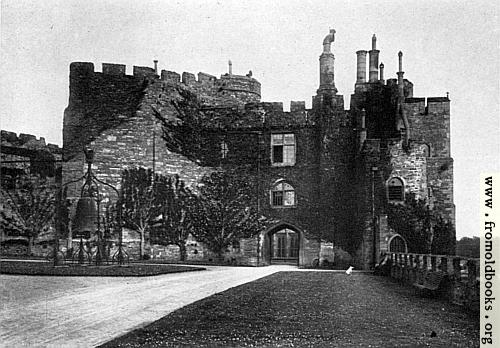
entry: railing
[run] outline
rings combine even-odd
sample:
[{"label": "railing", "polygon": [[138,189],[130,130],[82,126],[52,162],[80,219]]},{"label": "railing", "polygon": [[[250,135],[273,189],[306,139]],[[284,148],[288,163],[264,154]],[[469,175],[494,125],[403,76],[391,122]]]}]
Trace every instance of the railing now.
[{"label": "railing", "polygon": [[406,284],[412,285],[416,283],[421,283],[426,275],[431,272],[443,272],[445,275],[445,280],[441,286],[440,295],[447,298],[454,303],[466,306],[473,310],[479,310],[479,274],[480,260],[456,256],[444,255],[419,254],[405,253],[388,253],[388,261],[390,268],[390,276]]}]

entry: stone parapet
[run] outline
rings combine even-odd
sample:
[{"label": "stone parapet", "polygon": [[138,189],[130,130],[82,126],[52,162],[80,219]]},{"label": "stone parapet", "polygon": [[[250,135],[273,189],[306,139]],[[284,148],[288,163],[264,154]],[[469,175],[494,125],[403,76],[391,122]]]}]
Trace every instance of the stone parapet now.
[{"label": "stone parapet", "polygon": [[450,255],[413,254],[411,253],[389,253],[390,272],[389,276],[411,286],[416,283],[421,283],[427,274],[440,272],[444,274],[444,277],[437,294],[455,304],[462,305],[473,311],[479,311],[480,285],[479,259],[473,259]]}]

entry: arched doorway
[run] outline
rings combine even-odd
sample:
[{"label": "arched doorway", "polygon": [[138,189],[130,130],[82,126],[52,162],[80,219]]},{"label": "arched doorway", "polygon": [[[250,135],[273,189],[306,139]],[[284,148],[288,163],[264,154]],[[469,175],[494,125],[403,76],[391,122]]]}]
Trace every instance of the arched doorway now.
[{"label": "arched doorway", "polygon": [[389,241],[389,250],[390,252],[403,253],[407,253],[407,244],[405,240],[401,235],[397,234],[396,233]]},{"label": "arched doorway", "polygon": [[299,259],[300,237],[299,232],[288,226],[280,226],[268,232],[269,242],[268,256],[271,264],[289,264],[298,265]]}]

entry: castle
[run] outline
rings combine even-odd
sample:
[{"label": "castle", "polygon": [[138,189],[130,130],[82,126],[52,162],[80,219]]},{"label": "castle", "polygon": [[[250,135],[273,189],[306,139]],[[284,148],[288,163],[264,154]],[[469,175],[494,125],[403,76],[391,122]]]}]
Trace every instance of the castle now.
[{"label": "castle", "polygon": [[[417,198],[424,198],[445,218],[454,224],[453,183],[453,161],[450,154],[450,102],[448,97],[413,98],[413,84],[404,77],[401,51],[397,78],[384,79],[384,66],[380,63],[374,34],[371,51],[357,50],[357,74],[349,110],[345,109],[343,96],[338,94],[335,85],[334,55],[330,49],[335,39],[335,31],[331,30],[324,40],[319,60],[320,82],[310,110],[303,101],[292,101],[289,112],[284,112],[282,103],[261,102],[261,85],[250,73],[245,76],[233,74],[231,64],[227,73],[217,77],[207,74],[178,73],[163,70],[159,73],[156,60],[153,68],[133,66],[133,75],[126,75],[124,65],[102,64],[102,72],[95,72],[93,63],[74,62],[70,66],[70,97],[64,116],[63,143],[63,182],[69,182],[83,175],[86,169],[82,147],[91,147],[95,152],[93,169],[99,179],[119,187],[122,169],[145,166],[165,175],[178,174],[188,185],[193,185],[215,167],[241,168],[255,179],[255,192],[259,211],[279,222],[270,228],[260,231],[257,237],[243,240],[227,253],[238,263],[251,265],[290,262],[308,267],[332,245],[350,252],[356,265],[365,268],[374,267],[383,252],[390,250],[407,251],[406,241],[388,227],[386,208],[388,202],[403,202],[407,194],[414,193]],[[204,140],[189,154],[174,150],[165,143],[164,120],[179,120],[179,106],[187,93],[196,96],[202,116],[197,126]],[[188,259],[208,257],[194,240],[188,246]],[[68,197],[77,200],[81,183],[69,184]],[[151,246],[152,257],[165,257],[168,253],[157,246]],[[106,195],[113,199],[114,192],[103,186]]]}]

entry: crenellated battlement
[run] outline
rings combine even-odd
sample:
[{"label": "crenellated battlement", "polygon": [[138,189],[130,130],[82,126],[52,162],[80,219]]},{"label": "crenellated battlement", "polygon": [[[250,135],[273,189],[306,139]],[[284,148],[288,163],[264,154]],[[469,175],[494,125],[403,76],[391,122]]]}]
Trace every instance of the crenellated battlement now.
[{"label": "crenellated battlement", "polygon": [[18,136],[15,132],[5,131],[7,130],[1,130],[1,142],[2,146],[9,146],[30,148],[34,148],[38,149],[42,148],[46,148],[55,153],[60,153],[62,150],[58,145],[50,143],[47,144],[44,137],[37,138],[35,135],[21,133],[20,132]]},{"label": "crenellated battlement", "polygon": [[243,108],[235,106],[206,106],[203,110],[205,114],[205,122],[204,127],[208,128],[223,129],[243,129],[254,128],[258,129],[275,128],[280,128],[284,129],[289,128],[311,126],[314,124],[310,118],[310,114],[311,110],[304,109],[300,109],[287,112],[283,110],[283,104],[280,102],[253,102],[251,103],[246,103]]},{"label": "crenellated battlement", "polygon": [[252,78],[250,72],[247,76],[228,74],[224,74],[219,78],[208,73],[200,72],[196,75],[189,72],[182,72],[182,74],[166,70],[161,70],[159,76],[155,68],[140,66],[133,66],[133,75],[126,75],[126,65],[122,64],[102,63],[102,72],[95,71],[94,64],[90,62],[74,62],[70,64],[70,79],[74,82],[83,79],[89,79],[93,77],[100,77],[105,79],[109,76],[111,78],[133,79],[139,82],[145,79],[151,82],[157,81],[161,81],[173,84],[182,84],[189,87],[202,90],[204,94],[216,95],[238,99],[243,103],[260,101],[261,93],[261,85],[256,79]]},{"label": "crenellated battlement", "polygon": [[404,102],[404,107],[405,111],[413,115],[418,114],[425,115],[429,114],[448,113],[449,115],[450,109],[449,110],[450,101],[448,97],[414,97],[412,98],[406,98]]}]

